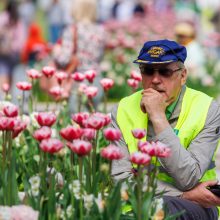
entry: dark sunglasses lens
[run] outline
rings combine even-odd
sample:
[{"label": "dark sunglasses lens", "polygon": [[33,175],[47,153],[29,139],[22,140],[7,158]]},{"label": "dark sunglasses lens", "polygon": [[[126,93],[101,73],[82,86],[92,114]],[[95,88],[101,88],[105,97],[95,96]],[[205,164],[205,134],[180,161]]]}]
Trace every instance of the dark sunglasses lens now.
[{"label": "dark sunglasses lens", "polygon": [[154,69],[153,68],[145,67],[143,69],[143,73],[147,75],[152,76],[154,73]]},{"label": "dark sunglasses lens", "polygon": [[160,75],[164,77],[170,77],[173,73],[174,72],[170,69],[160,69],[158,70]]}]

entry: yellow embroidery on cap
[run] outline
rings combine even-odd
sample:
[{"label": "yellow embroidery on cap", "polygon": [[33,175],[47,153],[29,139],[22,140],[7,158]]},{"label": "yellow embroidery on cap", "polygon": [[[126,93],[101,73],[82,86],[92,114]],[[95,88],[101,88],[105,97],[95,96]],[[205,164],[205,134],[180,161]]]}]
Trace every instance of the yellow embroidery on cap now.
[{"label": "yellow embroidery on cap", "polygon": [[165,52],[163,48],[156,46],[151,47],[147,52],[149,54],[150,54],[151,57],[158,57],[165,54]]}]

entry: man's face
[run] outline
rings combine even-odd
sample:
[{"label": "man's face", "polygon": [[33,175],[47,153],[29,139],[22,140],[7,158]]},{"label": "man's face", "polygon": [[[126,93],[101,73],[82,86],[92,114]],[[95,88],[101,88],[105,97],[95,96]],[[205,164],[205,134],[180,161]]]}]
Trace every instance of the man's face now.
[{"label": "man's face", "polygon": [[179,94],[182,86],[186,83],[187,73],[185,68],[180,66],[178,62],[173,62],[175,63],[165,64],[148,64],[140,65],[140,67],[142,78],[142,84],[144,89],[146,89],[150,88],[154,89],[163,95],[166,101],[170,104],[174,101],[175,101]]}]

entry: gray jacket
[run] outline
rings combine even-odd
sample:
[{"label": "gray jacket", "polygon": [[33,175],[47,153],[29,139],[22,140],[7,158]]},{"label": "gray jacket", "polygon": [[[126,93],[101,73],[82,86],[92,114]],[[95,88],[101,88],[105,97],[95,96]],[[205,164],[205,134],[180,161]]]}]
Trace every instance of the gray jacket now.
[{"label": "gray jacket", "polygon": [[[149,120],[147,132],[147,139],[150,141],[158,141],[162,142],[170,147],[172,153],[169,158],[159,158],[162,167],[175,179],[175,186],[164,182],[158,181],[157,193],[164,191],[166,195],[175,196],[181,195],[183,191],[187,191],[195,186],[208,168],[212,159],[214,153],[216,149],[220,135],[220,106],[216,101],[212,101],[209,109],[204,128],[190,144],[188,148],[186,149],[182,146],[178,137],[173,131],[178,119],[181,109],[182,100],[185,92],[185,87],[183,87],[177,104],[169,120],[170,127],[168,127],[159,134],[155,136],[152,124]],[[113,161],[111,173],[114,180],[122,180],[132,176],[131,170],[133,166],[129,160],[129,152],[123,137],[120,140],[114,143],[122,150],[124,156],[121,160]],[[117,115],[117,106],[115,106],[112,111],[111,118],[112,116],[112,127],[119,129],[116,119]]]}]

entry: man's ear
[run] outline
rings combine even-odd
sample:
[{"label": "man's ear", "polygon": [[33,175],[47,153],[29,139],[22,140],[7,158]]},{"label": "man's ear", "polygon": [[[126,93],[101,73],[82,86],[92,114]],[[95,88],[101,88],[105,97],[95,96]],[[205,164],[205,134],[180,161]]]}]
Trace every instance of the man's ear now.
[{"label": "man's ear", "polygon": [[185,67],[181,73],[181,85],[184,85],[186,83],[188,72],[187,74],[187,70]]}]

